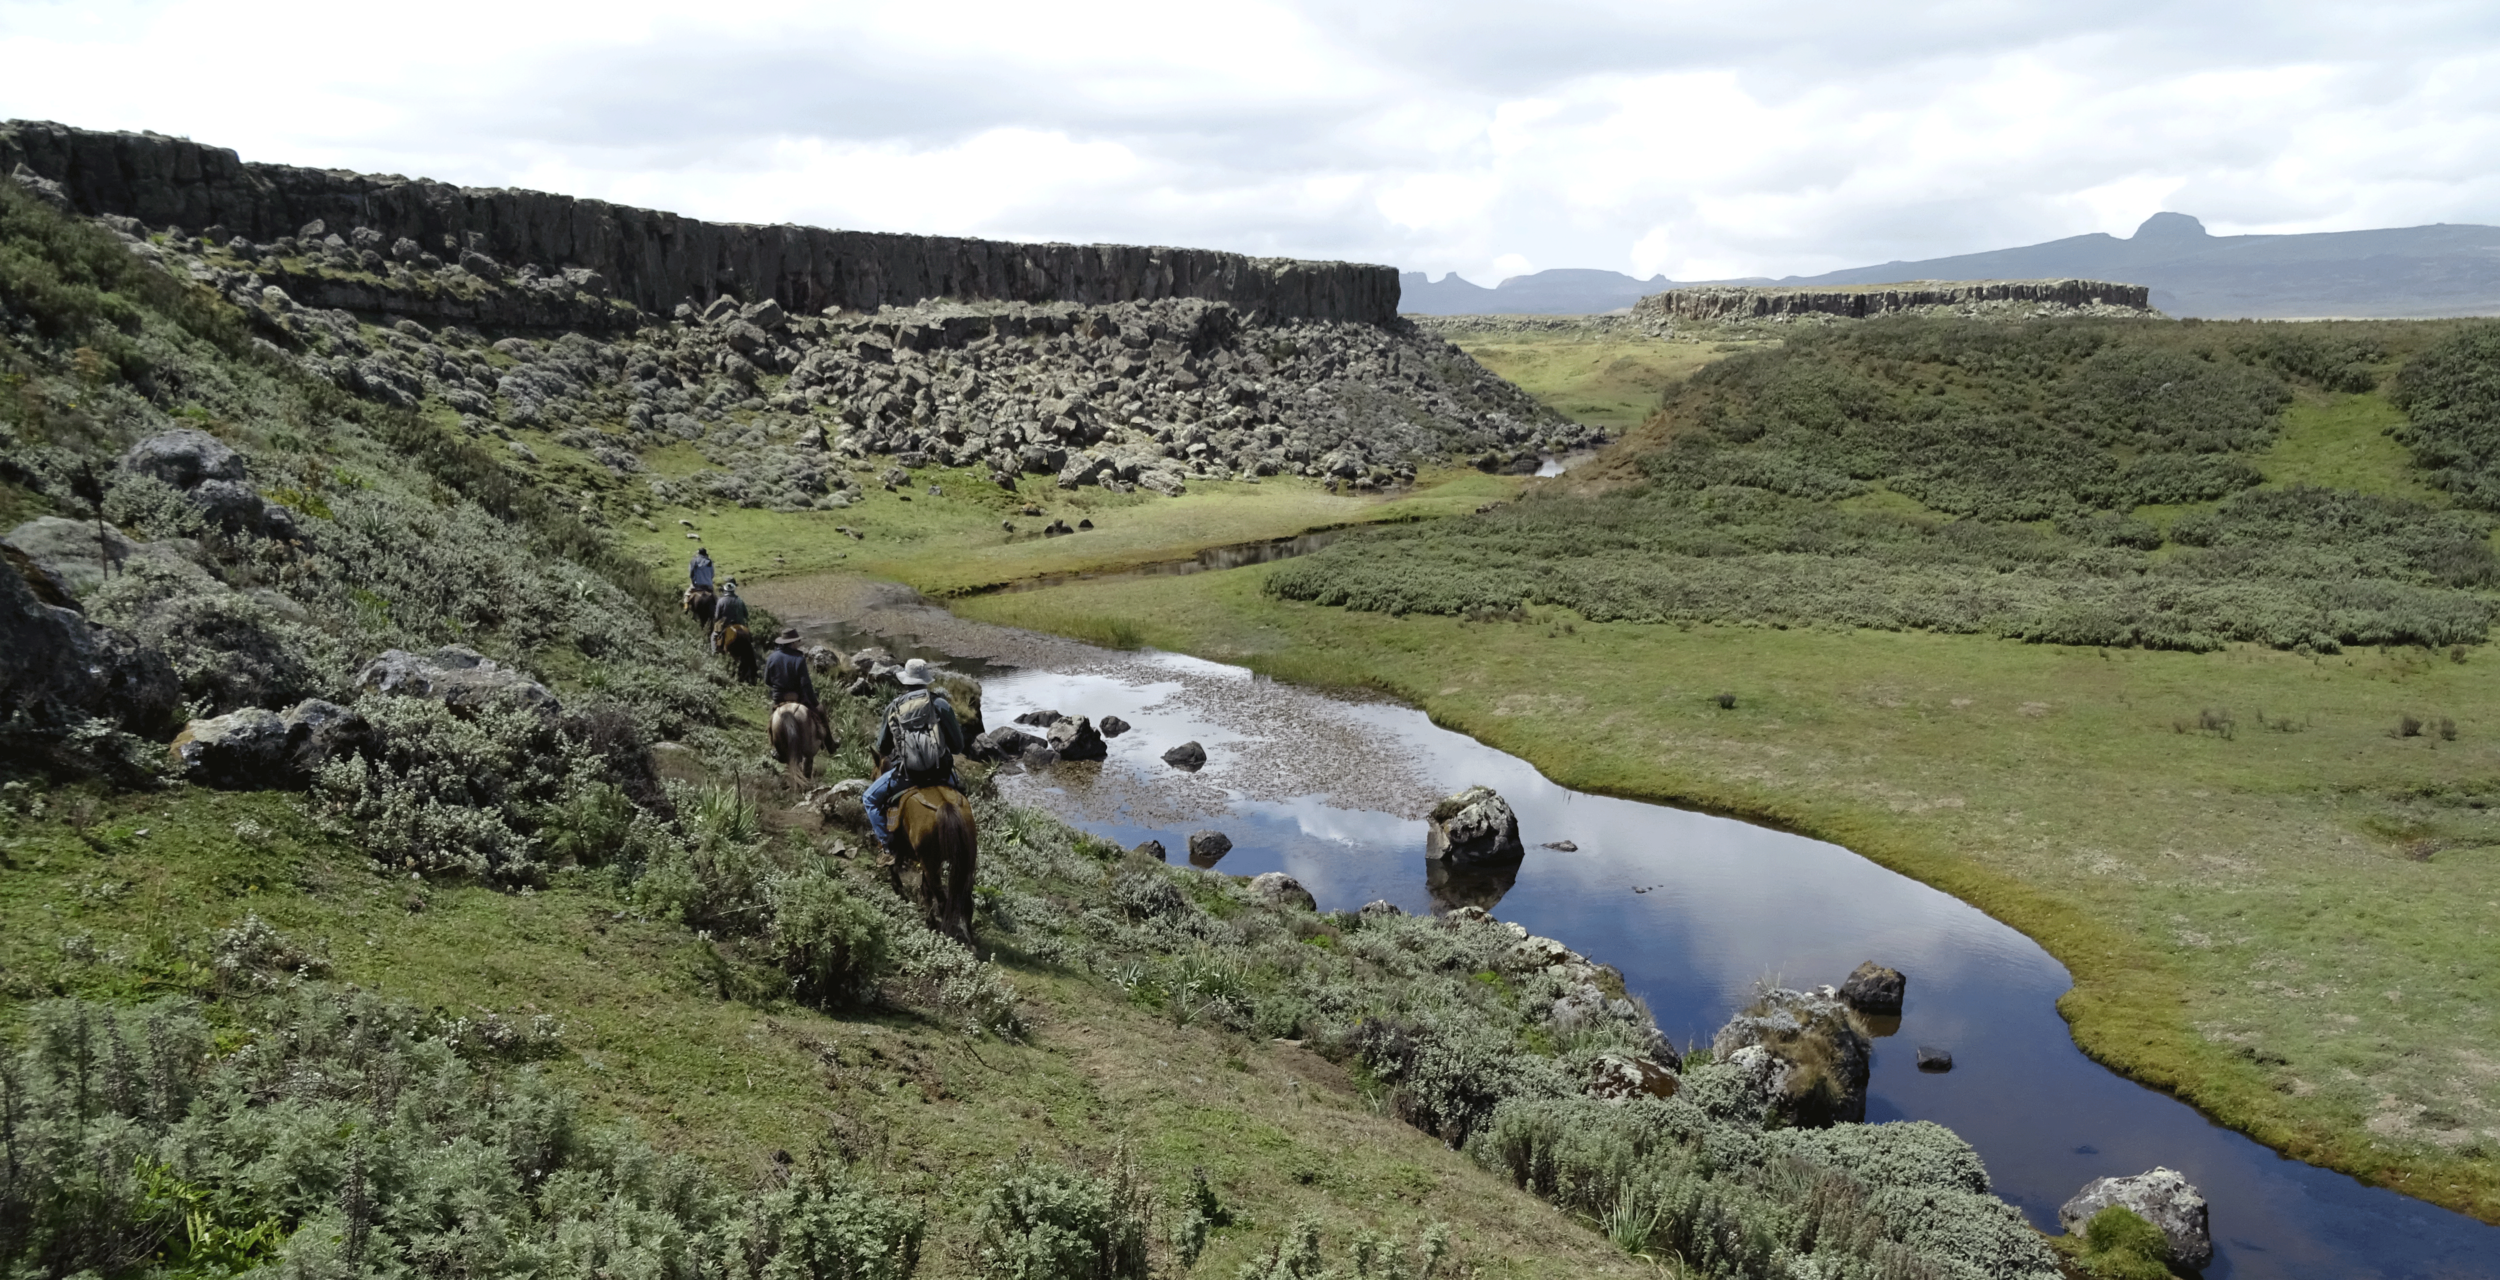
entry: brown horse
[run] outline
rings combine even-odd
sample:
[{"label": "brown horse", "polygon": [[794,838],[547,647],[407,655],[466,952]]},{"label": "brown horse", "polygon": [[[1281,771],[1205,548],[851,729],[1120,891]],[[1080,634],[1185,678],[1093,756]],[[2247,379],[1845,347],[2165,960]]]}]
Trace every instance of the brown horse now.
[{"label": "brown horse", "polygon": [[[963,794],[942,784],[909,789],[896,801],[891,828],[896,858],[888,870],[898,893],[906,893],[919,903],[927,925],[967,945],[972,945],[973,892],[977,858],[977,824]],[[915,872],[908,890],[903,882],[903,869],[908,862]]]},{"label": "brown horse", "polygon": [[784,701],[773,708],[768,728],[775,757],[795,780],[812,780],[814,759],[819,753],[832,751],[838,744],[823,716],[800,703]]},{"label": "brown horse", "polygon": [[681,610],[708,630],[711,624],[717,600],[716,593],[709,588],[689,586],[681,601]]}]

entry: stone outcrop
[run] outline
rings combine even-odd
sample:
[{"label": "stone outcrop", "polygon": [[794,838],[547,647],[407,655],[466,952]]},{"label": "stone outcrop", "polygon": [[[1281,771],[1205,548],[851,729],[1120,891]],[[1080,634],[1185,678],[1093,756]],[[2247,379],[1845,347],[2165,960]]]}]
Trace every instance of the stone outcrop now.
[{"label": "stone outcrop", "polygon": [[1870,1039],[1852,1021],[1847,1007],[1829,986],[1808,992],[1777,988],[1766,990],[1718,1031],[1712,1042],[1714,1058],[1731,1060],[1740,1050],[1757,1049],[1780,1060],[1780,1090],[1773,1102],[1786,1122],[1804,1126],[1864,1121],[1872,1058]]},{"label": "stone outcrop", "polygon": [[1427,856],[1455,864],[1476,865],[1517,861],[1524,856],[1516,816],[1506,802],[1489,787],[1479,785],[1439,801],[1428,814]]},{"label": "stone outcrop", "polygon": [[[1169,298],[1221,301],[1270,320],[1395,321],[1399,286],[1394,267],[1253,257],[1207,250],[1107,245],[1027,244],[962,238],[715,223],[601,201],[522,190],[465,188],[428,180],[243,162],[234,151],[150,133],[98,132],[46,122],[14,121],[0,126],[0,174],[19,167],[54,183],[75,210],[265,241],[324,242],[332,236],[376,262],[425,260],[483,275],[500,273],[502,263],[564,265],[585,273],[565,291],[611,297],[654,315],[728,295],[809,315],[833,306],[862,312],[939,297],[1096,305]],[[368,300],[384,311],[393,299],[378,291]]]},{"label": "stone outcrop", "polygon": [[1585,1090],[1589,1096],[1615,1102],[1626,1102],[1642,1097],[1671,1098],[1680,1090],[1681,1081],[1673,1071],[1648,1059],[1607,1052],[1592,1060]]},{"label": "stone outcrop", "polygon": [[522,707],[552,715],[561,710],[557,699],[545,686],[464,646],[443,646],[431,654],[414,654],[400,650],[388,650],[368,664],[358,676],[358,685],[375,692],[432,699],[463,710],[498,704]]},{"label": "stone outcrop", "polygon": [[1907,979],[1899,971],[1875,964],[1872,960],[1861,963],[1840,986],[1838,993],[1842,1000],[1861,1013],[1880,1015],[1899,1015],[1902,1011]]},{"label": "stone outcrop", "polygon": [[2112,1205],[2124,1206],[2162,1231],[2169,1244],[2173,1263],[2196,1271],[2212,1261],[2213,1248],[2208,1219],[2208,1204],[2197,1188],[2178,1172],[2161,1166],[2131,1177],[2104,1177],[2087,1184],[2059,1209],[2059,1223],[2068,1234],[2080,1234],[2093,1216]]},{"label": "stone outcrop", "polygon": [[1959,282],[1930,281],[1885,285],[1792,287],[1766,286],[1695,286],[1668,290],[1642,298],[1633,308],[1634,321],[1734,322],[1805,316],[1828,316],[1857,319],[1901,311],[1971,308],[2002,304],[2069,310],[2114,309],[2141,312],[2149,309],[2149,291],[2145,286],[2075,279]]}]

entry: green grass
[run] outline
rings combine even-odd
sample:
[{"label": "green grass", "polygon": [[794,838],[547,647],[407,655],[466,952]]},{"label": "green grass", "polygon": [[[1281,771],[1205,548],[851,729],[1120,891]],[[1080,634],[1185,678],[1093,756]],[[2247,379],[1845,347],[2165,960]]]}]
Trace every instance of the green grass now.
[{"label": "green grass", "polygon": [[[1527,481],[1460,468],[1424,474],[1414,489],[1381,497],[1329,492],[1307,479],[1272,478],[1259,483],[1193,482],[1178,499],[1144,493],[1110,494],[1096,488],[1060,491],[1045,478],[1029,478],[1012,494],[967,471],[931,467],[917,472],[906,496],[869,483],[864,500],[846,510],[787,513],[727,506],[654,510],[648,524],[636,522],[622,531],[629,552],[675,581],[696,545],[706,546],[726,575],[751,580],[839,569],[906,581],[934,595],[954,595],[1031,577],[1116,569],[1192,556],[1200,549],[1281,537],[1348,524],[1428,518],[1467,512],[1486,502],[1513,500]],[[1040,530],[1054,519],[1093,522],[1094,528],[1070,536],[1042,537]],[[1019,514],[1027,501],[1043,508],[1038,518]],[[835,531],[838,525],[864,534],[856,540]],[[999,528],[1002,520],[1018,526],[1013,534]]]},{"label": "green grass", "polygon": [[552,1014],[561,1024],[565,1051],[541,1068],[584,1099],[591,1120],[622,1122],[740,1186],[760,1182],[776,1169],[775,1152],[846,1154],[877,1184],[926,1204],[933,1227],[922,1275],[969,1274],[972,1210],[993,1168],[1019,1151],[1097,1159],[1126,1142],[1159,1188],[1181,1188],[1200,1166],[1245,1220],[1219,1235],[1201,1266],[1226,1275],[1296,1217],[1317,1216],[1338,1245],[1360,1231],[1411,1236],[1435,1220],[1453,1223],[1467,1261],[1491,1275],[1631,1274],[1600,1238],[1429,1137],[1367,1107],[1342,1070],[1303,1050],[1198,1025],[1182,1028],[1097,978],[1002,953],[1033,1030],[1024,1042],[979,1041],[897,1010],[840,1014],[722,999],[709,976],[709,945],[682,926],[639,918],[592,874],[574,873],[533,895],[427,883],[374,872],[360,850],[300,815],[286,797],[178,790],[149,796],[53,792],[43,818],[14,820],[0,835],[1,1034],[15,1029],[31,999],[65,993],[119,1001],[215,991],[210,935],[253,913],[329,960],[329,979],[455,1016]]},{"label": "green grass", "polygon": [[2286,486],[2300,484],[2340,488],[2443,506],[2450,504],[2447,495],[2420,482],[2405,448],[2390,434],[2403,426],[2406,418],[2379,393],[2349,394],[2307,391],[2284,413],[2281,431],[2272,449],[2256,461],[2269,484]]},{"label": "green grass", "polygon": [[1539,333],[1459,333],[1453,340],[1481,364],[1577,422],[1619,430],[1635,427],[1657,410],[1661,394],[1702,366],[1729,354],[1717,344],[1659,341],[1629,336]]}]

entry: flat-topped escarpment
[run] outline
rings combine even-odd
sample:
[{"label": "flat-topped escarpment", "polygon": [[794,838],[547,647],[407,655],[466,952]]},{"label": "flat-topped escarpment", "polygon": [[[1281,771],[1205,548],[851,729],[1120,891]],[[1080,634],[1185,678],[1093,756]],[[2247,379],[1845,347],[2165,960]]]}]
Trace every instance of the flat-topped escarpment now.
[{"label": "flat-topped escarpment", "polygon": [[1697,286],[1673,289],[1643,297],[1634,307],[1634,315],[1655,320],[1735,321],[1794,316],[1828,316],[1858,318],[1912,310],[2014,307],[2097,313],[2149,311],[2149,291],[2146,286],[2077,279],[1958,282],[1932,281],[1879,285],[1787,287],[1771,286]]},{"label": "flat-topped escarpment", "polygon": [[317,221],[327,234],[372,233],[379,255],[402,240],[452,266],[470,252],[495,261],[587,270],[616,299],[655,315],[729,294],[749,303],[771,299],[798,314],[910,305],[932,298],[1097,305],[1184,298],[1223,302],[1262,320],[1388,323],[1396,318],[1400,284],[1394,267],[1247,256],[1211,250],[1111,245],[1029,244],[967,238],[720,223],[572,196],[243,161],[231,150],[151,133],[90,131],[48,122],[0,123],[0,175],[24,169],[59,186],[78,212],[132,218],[153,228],[169,225],[268,242],[290,238]]}]

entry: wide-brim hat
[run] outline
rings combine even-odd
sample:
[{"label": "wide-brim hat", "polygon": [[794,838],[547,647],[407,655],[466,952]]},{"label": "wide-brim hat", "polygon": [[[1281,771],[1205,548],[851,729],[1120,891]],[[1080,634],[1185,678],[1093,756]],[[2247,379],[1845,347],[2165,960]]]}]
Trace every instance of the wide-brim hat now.
[{"label": "wide-brim hat", "polygon": [[795,628],[786,628],[770,642],[779,647],[794,647],[801,643],[801,636]]},{"label": "wide-brim hat", "polygon": [[929,684],[935,679],[936,671],[925,659],[913,658],[907,661],[896,677],[900,684],[915,686],[924,686]]}]

